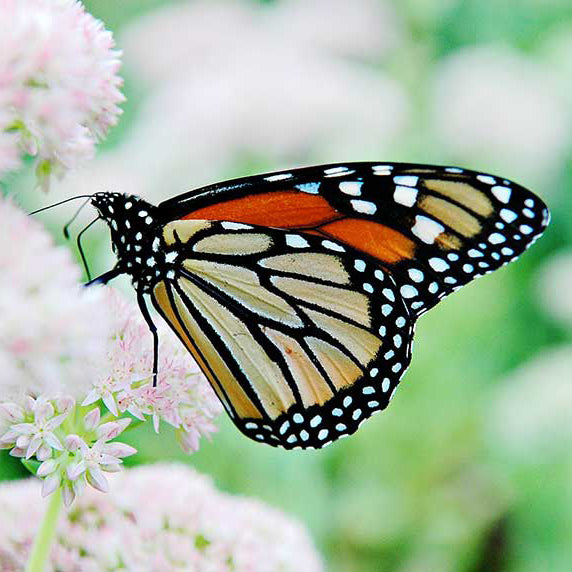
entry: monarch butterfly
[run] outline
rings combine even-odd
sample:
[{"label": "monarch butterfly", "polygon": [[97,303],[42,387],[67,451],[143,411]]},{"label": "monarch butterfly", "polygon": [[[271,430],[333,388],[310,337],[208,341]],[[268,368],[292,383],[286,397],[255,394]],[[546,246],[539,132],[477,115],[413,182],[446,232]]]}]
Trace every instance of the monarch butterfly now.
[{"label": "monarch butterfly", "polygon": [[355,431],[366,418],[386,407],[409,364],[415,320],[449,294],[478,276],[486,274],[515,259],[541,235],[549,221],[549,210],[536,195],[508,180],[459,168],[416,164],[349,163],[317,166],[238,179],[191,191],[154,206],[136,196],[101,191],[89,199],[109,228],[118,263],[113,269],[92,282],[104,283],[121,274],[129,274],[154,338],[154,380],[157,373],[157,333],[146,304],[146,296],[197,361],[237,428],[253,440],[287,448],[318,448]]}]

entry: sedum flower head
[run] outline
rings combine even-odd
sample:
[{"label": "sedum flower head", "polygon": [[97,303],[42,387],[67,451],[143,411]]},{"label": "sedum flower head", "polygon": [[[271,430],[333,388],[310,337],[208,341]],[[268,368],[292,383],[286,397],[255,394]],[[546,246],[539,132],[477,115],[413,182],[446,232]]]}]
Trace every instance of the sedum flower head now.
[{"label": "sedum flower head", "polygon": [[[9,22],[0,37],[0,100],[8,115],[0,118],[0,173],[15,166],[18,154],[25,153],[37,156],[36,171],[42,185],[47,189],[52,173],[60,174],[93,156],[95,143],[105,135],[110,126],[115,124],[120,113],[119,105],[124,99],[119,89],[122,82],[117,74],[120,66],[120,53],[114,49],[113,37],[100,22],[87,13],[81,3],[75,0],[3,0],[0,4],[0,21]],[[7,138],[6,131],[16,136]]]},{"label": "sedum flower head", "polygon": [[[155,465],[129,470],[113,476],[113,487],[107,496],[90,489],[59,522],[56,544],[51,552],[50,569],[65,572],[128,569],[142,572],[202,570],[216,572],[321,572],[323,566],[306,530],[297,522],[279,511],[251,499],[236,497],[218,492],[209,480],[188,467],[175,465]],[[0,486],[0,570],[21,570],[43,509],[35,500],[37,484],[30,480]]]},{"label": "sedum flower head", "polygon": [[0,448],[11,449],[10,455],[30,460],[33,456],[38,463],[36,473],[43,480],[42,495],[47,496],[61,486],[64,494],[64,500],[68,506],[87,484],[104,493],[110,489],[104,472],[118,472],[124,457],[134,454],[137,450],[126,444],[111,440],[119,436],[130,423],[129,417],[110,421],[101,421],[99,407],[92,408],[81,417],[72,398],[63,398],[50,400],[40,397],[36,399],[28,396],[25,407],[10,402],[0,404],[0,413],[9,424],[8,429],[0,437]]}]

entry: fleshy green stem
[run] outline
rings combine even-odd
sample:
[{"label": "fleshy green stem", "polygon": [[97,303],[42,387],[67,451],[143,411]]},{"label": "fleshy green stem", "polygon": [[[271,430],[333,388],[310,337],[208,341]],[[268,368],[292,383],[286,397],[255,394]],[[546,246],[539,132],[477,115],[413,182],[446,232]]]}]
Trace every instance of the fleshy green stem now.
[{"label": "fleshy green stem", "polygon": [[62,506],[62,492],[60,487],[55,492],[50,495],[50,500],[34,541],[31,554],[26,567],[26,572],[44,572],[47,559],[48,558],[51,546],[55,537],[58,519]]}]

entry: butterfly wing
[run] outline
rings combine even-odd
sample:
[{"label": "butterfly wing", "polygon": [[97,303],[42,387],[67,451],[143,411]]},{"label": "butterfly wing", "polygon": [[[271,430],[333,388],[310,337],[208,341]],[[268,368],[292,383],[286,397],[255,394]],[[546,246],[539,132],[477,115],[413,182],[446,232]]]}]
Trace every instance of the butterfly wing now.
[{"label": "butterfly wing", "polygon": [[191,352],[209,380],[230,416],[241,431],[253,439],[288,448],[318,448],[342,436],[353,433],[363,420],[385,407],[410,361],[413,319],[391,274],[368,262],[355,250],[329,238],[236,223],[189,219],[166,224],[163,235],[165,252],[177,261],[169,276],[155,286],[151,297],[155,307]]},{"label": "butterfly wing", "polygon": [[390,271],[413,317],[418,317],[445,296],[478,276],[489,273],[519,256],[544,231],[549,219],[548,209],[538,197],[518,184],[494,176],[457,168],[410,164],[352,163],[305,168],[245,178],[198,189],[162,203],[159,208],[165,220],[222,220],[265,226],[317,236],[336,242],[359,253],[366,264],[375,264]]}]

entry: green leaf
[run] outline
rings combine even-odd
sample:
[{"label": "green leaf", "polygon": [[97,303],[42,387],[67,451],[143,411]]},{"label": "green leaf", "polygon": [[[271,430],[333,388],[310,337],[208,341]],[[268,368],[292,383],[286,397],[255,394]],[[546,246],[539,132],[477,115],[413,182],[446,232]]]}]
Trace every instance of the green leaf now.
[{"label": "green leaf", "polygon": [[30,459],[21,459],[21,461],[24,466],[29,471],[34,475],[36,475],[38,469],[41,464],[41,462],[36,460]]}]

